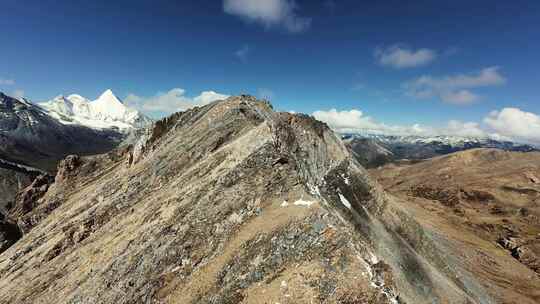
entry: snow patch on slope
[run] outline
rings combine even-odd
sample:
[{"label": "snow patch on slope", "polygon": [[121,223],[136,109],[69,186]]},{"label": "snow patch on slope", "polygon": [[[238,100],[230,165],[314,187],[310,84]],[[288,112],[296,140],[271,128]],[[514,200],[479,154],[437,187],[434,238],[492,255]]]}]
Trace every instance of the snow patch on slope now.
[{"label": "snow patch on slope", "polygon": [[340,193],[339,192],[339,196],[340,200],[344,206],[348,208],[348,209],[352,209],[352,207],[349,201]]},{"label": "snow patch on slope", "polygon": [[300,206],[304,206],[309,207],[316,202],[310,201],[305,201],[302,199],[295,201],[294,204],[295,205]]},{"label": "snow patch on slope", "polygon": [[[312,205],[316,203],[313,201],[308,201],[301,199],[299,199],[293,203],[293,205],[298,206],[310,207]],[[281,207],[287,207],[291,204],[286,200],[282,202]]]}]

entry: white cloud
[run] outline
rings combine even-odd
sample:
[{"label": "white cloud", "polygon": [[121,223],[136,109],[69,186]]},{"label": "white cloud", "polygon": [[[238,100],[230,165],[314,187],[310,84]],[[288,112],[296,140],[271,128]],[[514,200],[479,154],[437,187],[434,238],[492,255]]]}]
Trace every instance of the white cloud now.
[{"label": "white cloud", "polygon": [[369,117],[364,116],[363,112],[355,109],[347,111],[337,111],[336,109],[332,109],[328,111],[315,111],[312,115],[317,119],[326,123],[333,129],[339,132],[351,132],[355,130],[374,129],[379,129],[379,126]]},{"label": "white cloud", "polygon": [[142,97],[134,94],[130,94],[123,100],[127,105],[136,108],[142,112],[160,114],[169,114],[174,112],[181,111],[197,106],[201,106],[217,100],[226,99],[229,95],[220,94],[213,91],[207,91],[203,92],[198,96],[191,98],[185,95],[186,91],[180,88],[174,88],[167,92],[163,93],[161,92],[151,97]]},{"label": "white cloud", "polygon": [[436,128],[428,126],[423,126],[419,124],[414,124],[410,126],[388,125],[377,121],[369,116],[365,116],[362,111],[354,109],[347,111],[337,111],[335,108],[328,111],[317,111],[312,114],[315,118],[328,124],[334,130],[340,133],[365,133],[395,135],[411,135],[422,136],[447,135],[465,137],[477,137],[481,138],[489,136],[481,127],[480,124],[473,122],[463,122],[455,120],[449,121],[447,125],[443,127]]},{"label": "white cloud", "polygon": [[268,29],[274,27],[281,27],[292,33],[298,33],[307,30],[311,24],[311,19],[298,16],[296,12],[298,8],[294,0],[224,0],[223,5],[225,13],[238,16],[250,22],[256,22],[261,24]]},{"label": "white cloud", "polygon": [[482,69],[477,75],[468,75],[464,74],[444,77],[440,78],[436,78],[429,76],[424,76],[417,79],[416,83],[427,86],[443,88],[473,88],[487,86],[499,85],[504,84],[506,80],[498,71],[499,67],[495,66]]},{"label": "white cloud", "polygon": [[249,54],[251,51],[250,47],[247,45],[245,45],[241,47],[243,48],[238,49],[235,53],[235,55],[241,62],[245,63],[247,62],[247,58]]},{"label": "white cloud", "polygon": [[417,124],[410,126],[393,126],[378,122],[369,116],[365,116],[362,111],[355,109],[347,111],[337,111],[335,108],[328,111],[315,111],[312,115],[317,119],[326,123],[334,130],[341,133],[352,133],[363,132],[398,135],[419,135],[428,134],[429,130]]},{"label": "white cloud", "polygon": [[447,127],[442,129],[437,132],[441,135],[448,135],[464,137],[469,137],[484,138],[488,136],[488,135],[481,127],[479,123],[473,122],[463,122],[455,120],[448,121]]},{"label": "white cloud", "polygon": [[228,98],[230,96],[211,91],[204,91],[198,96],[193,99],[196,105],[205,105],[217,100],[223,100]]},{"label": "white cloud", "polygon": [[0,85],[15,85],[15,81],[12,79],[8,79],[0,78]]},{"label": "white cloud", "polygon": [[340,133],[368,133],[392,135],[411,135],[422,136],[447,135],[465,137],[477,137],[481,138],[489,136],[477,122],[463,122],[455,120],[449,121],[446,126],[437,128],[415,124],[411,126],[388,125],[377,121],[369,116],[365,116],[362,111],[354,109],[347,111],[338,111],[333,109],[328,111],[317,111],[312,114],[315,118],[326,123],[334,130]]},{"label": "white cloud", "polygon": [[501,136],[527,142],[540,143],[540,116],[533,113],[523,111],[517,108],[505,108],[499,111],[492,111],[484,120],[485,124],[487,125],[497,134]]},{"label": "white cloud", "polygon": [[416,124],[409,126],[392,125],[384,124],[356,109],[341,111],[334,109],[327,111],[317,111],[312,114],[315,118],[328,124],[330,128],[340,133],[363,133],[395,135],[436,136],[436,135],[481,138],[490,138],[496,140],[504,140],[522,143],[540,144],[540,115],[523,111],[516,108],[505,108],[499,111],[493,111],[481,122],[464,122],[456,120],[451,120],[445,125],[441,127],[434,127]]},{"label": "white cloud", "polygon": [[375,51],[375,56],[379,64],[399,69],[406,68],[416,67],[426,65],[434,61],[437,56],[437,52],[433,50],[424,48],[415,51],[405,47],[396,45],[383,49],[378,47]]},{"label": "white cloud", "polygon": [[494,66],[482,69],[478,74],[464,74],[442,77],[422,76],[409,82],[402,84],[406,91],[407,95],[420,99],[437,98],[447,103],[459,105],[467,105],[478,101],[481,97],[470,91],[470,89],[482,87],[495,86],[506,84],[506,78],[499,73],[499,67]]},{"label": "white cloud", "polygon": [[477,95],[468,90],[464,89],[456,91],[454,91],[440,92],[440,99],[447,103],[458,105],[468,105],[474,103],[480,99],[481,98]]}]

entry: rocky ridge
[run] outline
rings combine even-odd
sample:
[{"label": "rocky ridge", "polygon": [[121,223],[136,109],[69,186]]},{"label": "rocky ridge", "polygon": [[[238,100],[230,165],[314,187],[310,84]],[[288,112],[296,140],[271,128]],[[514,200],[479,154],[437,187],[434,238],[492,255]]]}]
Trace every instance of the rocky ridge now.
[{"label": "rocky ridge", "polygon": [[[132,149],[119,150],[96,157],[71,157],[62,162],[54,182],[24,216],[24,237],[0,255],[0,303],[34,302],[83,303],[441,303],[497,303],[516,293],[492,279],[474,276],[460,252],[460,243],[441,234],[432,226],[416,220],[402,201],[386,194],[358,163],[339,138],[324,124],[308,116],[274,112],[270,104],[248,96],[239,96],[176,114],[155,124]],[[529,294],[521,303],[535,303]]]}]

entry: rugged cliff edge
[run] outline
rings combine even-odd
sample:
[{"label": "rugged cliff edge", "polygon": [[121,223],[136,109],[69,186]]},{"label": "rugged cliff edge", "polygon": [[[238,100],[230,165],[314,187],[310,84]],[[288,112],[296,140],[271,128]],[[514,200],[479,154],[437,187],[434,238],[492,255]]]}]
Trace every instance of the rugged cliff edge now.
[{"label": "rugged cliff edge", "polygon": [[[41,198],[18,216],[24,237],[0,255],[0,303],[452,303],[497,303],[505,301],[505,289],[495,281],[479,280],[468,270],[458,244],[415,220],[408,212],[405,204],[385,194],[351,155],[338,137],[324,124],[308,116],[274,112],[269,104],[248,96],[239,96],[177,114],[156,123],[131,150],[118,150],[102,156],[83,158],[72,156],[61,163],[55,181]],[[523,303],[535,303],[533,298],[523,297]]]}]

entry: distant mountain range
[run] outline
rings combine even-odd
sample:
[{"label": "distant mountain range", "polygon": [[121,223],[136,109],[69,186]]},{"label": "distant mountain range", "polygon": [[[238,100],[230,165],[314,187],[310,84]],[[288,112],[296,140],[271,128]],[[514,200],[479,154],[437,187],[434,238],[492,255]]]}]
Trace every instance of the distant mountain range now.
[{"label": "distant mountain range", "polygon": [[126,107],[110,90],[106,90],[96,101],[91,101],[79,95],[61,96],[47,102],[35,104],[24,98],[17,99],[0,93],[0,158],[13,163],[30,166],[50,172],[55,170],[57,162],[69,154],[77,154],[86,155],[103,153],[109,151],[118,145],[131,134],[151,123],[150,119],[137,111]]},{"label": "distant mountain range", "polygon": [[420,160],[461,151],[478,148],[493,148],[508,151],[526,152],[539,151],[537,147],[531,145],[516,143],[508,141],[502,141],[486,138],[471,138],[455,136],[433,136],[429,137],[413,136],[404,136],[373,134],[342,134],[342,138],[353,152],[358,160],[366,167],[370,168],[379,166],[392,161],[409,160]]}]

